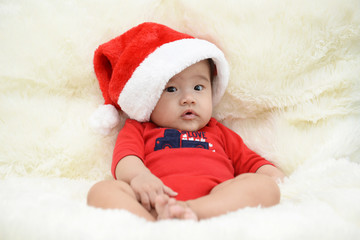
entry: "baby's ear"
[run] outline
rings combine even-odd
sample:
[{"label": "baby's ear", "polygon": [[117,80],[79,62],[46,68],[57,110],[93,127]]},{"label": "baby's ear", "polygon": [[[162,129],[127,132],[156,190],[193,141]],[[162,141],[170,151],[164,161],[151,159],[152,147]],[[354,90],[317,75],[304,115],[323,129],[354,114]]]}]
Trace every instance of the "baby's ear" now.
[{"label": "baby's ear", "polygon": [[113,105],[109,104],[105,105],[100,105],[92,115],[89,120],[90,127],[96,132],[100,134],[105,136],[110,134],[111,130],[117,126],[120,122],[120,117],[118,111]]},{"label": "baby's ear", "polygon": [[216,66],[214,62],[210,57],[209,59],[207,59],[209,63],[210,67],[211,80],[213,80],[214,77],[217,76],[217,70]]}]

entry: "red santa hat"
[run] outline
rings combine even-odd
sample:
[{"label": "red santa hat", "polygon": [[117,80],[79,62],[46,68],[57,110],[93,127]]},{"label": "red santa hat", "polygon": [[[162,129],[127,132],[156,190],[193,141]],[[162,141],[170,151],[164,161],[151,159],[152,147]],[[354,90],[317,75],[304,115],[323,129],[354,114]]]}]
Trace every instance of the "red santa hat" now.
[{"label": "red santa hat", "polygon": [[213,44],[205,40],[199,39],[183,33],[178,32],[166,26],[155,23],[145,22],[131,29],[119,36],[99,46],[94,55],[94,69],[105,101],[104,105],[100,106],[93,115],[91,121],[91,125],[101,133],[106,134],[119,123],[119,117],[118,110],[125,112],[130,118],[141,122],[149,121],[150,116],[158,101],[168,81],[175,75],[193,64],[205,59],[212,59],[216,68],[216,74],[213,80],[213,104],[216,105],[220,100],[225,91],[228,81],[229,73],[228,64],[222,51]]}]

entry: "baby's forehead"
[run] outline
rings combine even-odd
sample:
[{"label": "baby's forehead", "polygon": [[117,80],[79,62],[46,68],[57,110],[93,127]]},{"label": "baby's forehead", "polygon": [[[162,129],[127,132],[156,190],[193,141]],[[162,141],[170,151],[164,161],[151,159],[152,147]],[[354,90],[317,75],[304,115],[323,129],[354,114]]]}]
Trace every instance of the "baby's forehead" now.
[{"label": "baby's forehead", "polygon": [[205,74],[197,73],[199,74],[194,74],[185,76],[181,75],[176,75],[169,80],[166,85],[176,84],[185,83],[192,83],[197,84],[201,83],[202,84],[211,83],[211,81],[210,77]]},{"label": "baby's forehead", "polygon": [[198,80],[211,81],[211,68],[209,63],[208,60],[203,60],[201,61],[191,65],[175,75],[171,78],[170,77],[169,82],[181,79],[179,80]]}]

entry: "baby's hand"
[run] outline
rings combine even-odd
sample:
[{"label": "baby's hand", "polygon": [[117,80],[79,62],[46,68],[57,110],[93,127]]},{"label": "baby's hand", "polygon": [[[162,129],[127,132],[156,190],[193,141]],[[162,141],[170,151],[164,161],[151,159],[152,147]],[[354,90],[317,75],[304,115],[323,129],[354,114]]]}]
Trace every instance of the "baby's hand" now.
[{"label": "baby's hand", "polygon": [[150,173],[143,173],[138,175],[131,180],[130,185],[135,193],[138,201],[149,211],[153,208],[155,208],[155,202],[156,196],[160,195],[165,194],[171,197],[174,197],[178,194],[168,187],[164,185],[162,181],[157,177],[149,172]]}]

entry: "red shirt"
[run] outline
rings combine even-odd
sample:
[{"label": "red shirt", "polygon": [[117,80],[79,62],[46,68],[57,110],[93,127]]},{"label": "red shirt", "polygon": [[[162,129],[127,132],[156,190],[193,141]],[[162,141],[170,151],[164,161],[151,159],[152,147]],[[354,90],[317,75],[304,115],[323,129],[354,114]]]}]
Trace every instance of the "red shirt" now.
[{"label": "red shirt", "polygon": [[262,166],[271,163],[254,152],[247,147],[239,135],[212,118],[206,126],[198,131],[191,132],[165,128],[161,128],[150,122],[142,123],[128,119],[118,136],[113,155],[112,173],[116,179],[115,170],[118,163],[123,157],[130,155],[134,155],[140,158],[148,169],[156,176],[160,178],[164,184],[180,194],[177,197],[178,200],[185,200],[194,199],[208,194],[213,187],[242,173],[254,173]]}]

